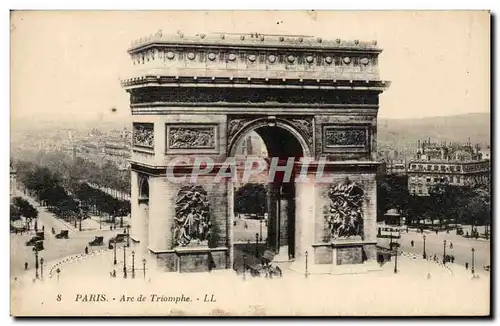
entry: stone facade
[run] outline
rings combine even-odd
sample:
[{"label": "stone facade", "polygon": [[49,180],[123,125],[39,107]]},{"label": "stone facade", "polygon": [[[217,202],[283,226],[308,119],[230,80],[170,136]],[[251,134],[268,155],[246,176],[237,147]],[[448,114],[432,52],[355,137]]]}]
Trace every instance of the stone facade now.
[{"label": "stone facade", "polygon": [[[379,79],[378,58],[381,51],[374,42],[331,40],[309,37],[275,36],[258,34],[185,36],[181,33],[170,37],[159,33],[135,42],[129,51],[136,74],[121,82],[130,96],[130,104],[133,117],[132,168],[132,236],[145,254],[154,256],[158,268],[166,271],[189,272],[231,268],[234,258],[232,232],[235,182],[216,180],[217,170],[227,157],[234,157],[239,144],[254,130],[263,139],[269,156],[306,158],[311,161],[308,171],[309,182],[292,181],[288,185],[277,183],[269,188],[269,247],[277,252],[284,246],[299,270],[306,256],[313,265],[329,266],[357,265],[375,261],[376,227],[376,137],[378,97],[390,84]],[[333,202],[329,192],[333,185],[343,183],[346,179],[363,189],[358,208],[348,212],[353,215],[360,210],[356,234],[342,239],[333,237],[329,210]],[[181,157],[185,159],[174,172],[176,176],[189,175],[195,159],[202,156],[215,161],[216,169],[192,182],[174,183],[166,177],[167,166]],[[180,213],[185,207],[178,208],[183,188],[197,186],[205,203],[203,209],[189,213]],[[209,230],[183,230],[181,220],[200,219]],[[333,178],[329,183],[317,182],[317,171],[324,168],[323,174]],[[188,232],[181,243],[175,239],[183,232]],[[342,227],[350,227],[348,222],[339,222]],[[302,165],[295,160],[295,167],[300,170]],[[210,235],[207,242],[204,237],[206,231]],[[145,179],[149,188],[144,191]]]},{"label": "stone facade", "polygon": [[428,196],[431,188],[436,185],[445,183],[458,186],[488,185],[490,182],[490,175],[491,167],[490,160],[485,158],[481,155],[479,145],[473,146],[469,143],[463,144],[441,143],[431,143],[430,139],[422,142],[418,141],[418,149],[414,159],[410,160],[408,166],[408,188],[411,193],[420,196]]}]

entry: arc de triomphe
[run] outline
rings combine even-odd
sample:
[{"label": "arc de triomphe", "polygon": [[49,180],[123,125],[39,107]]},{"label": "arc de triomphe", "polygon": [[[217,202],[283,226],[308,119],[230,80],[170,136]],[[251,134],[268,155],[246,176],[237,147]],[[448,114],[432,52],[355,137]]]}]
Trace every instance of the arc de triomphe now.
[{"label": "arc de triomphe", "polygon": [[[132,239],[143,255],[153,258],[159,270],[189,272],[231,268],[240,262],[235,261],[233,233],[235,183],[230,180],[221,182],[215,179],[218,167],[229,157],[234,156],[236,147],[249,132],[256,131],[263,140],[270,157],[294,158],[295,171],[302,169],[304,160],[308,161],[306,172],[309,182],[298,182],[293,178],[288,182],[273,181],[268,184],[268,207],[269,217],[267,247],[279,256],[293,261],[291,269],[304,270],[306,251],[310,272],[342,272],[348,269],[376,269],[376,139],[379,96],[390,84],[379,78],[378,57],[381,51],[376,42],[333,40],[302,36],[247,34],[234,34],[186,36],[181,33],[167,37],[160,32],[134,42],[128,52],[134,65],[134,75],[121,83],[130,96],[130,104],[133,120],[133,142],[131,164]],[[167,178],[167,165],[179,157],[208,157],[216,163],[213,172],[201,176],[192,184],[189,179],[180,184]],[[189,175],[193,167],[191,162],[176,166],[175,176]],[[318,173],[329,178],[330,182],[318,182]]]}]

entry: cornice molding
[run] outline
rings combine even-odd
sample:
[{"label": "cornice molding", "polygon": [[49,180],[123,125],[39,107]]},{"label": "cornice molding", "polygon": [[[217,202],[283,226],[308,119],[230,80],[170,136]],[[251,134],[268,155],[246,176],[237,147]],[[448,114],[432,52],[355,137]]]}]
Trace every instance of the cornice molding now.
[{"label": "cornice molding", "polygon": [[301,35],[284,35],[253,33],[230,33],[185,35],[181,31],[174,35],[166,35],[160,30],[155,33],[133,41],[128,51],[130,53],[135,53],[153,46],[193,47],[220,48],[237,48],[239,49],[247,47],[253,49],[279,49],[284,48],[298,50],[342,50],[371,52],[375,53],[379,53],[383,50],[377,46],[377,41],[344,40],[338,39],[332,40],[324,39],[320,37]]},{"label": "cornice molding", "polygon": [[223,77],[176,76],[146,75],[125,79],[121,81],[122,86],[127,89],[133,89],[139,87],[151,86],[164,87],[201,87],[266,88],[327,89],[354,90],[370,90],[382,92],[389,88],[391,83],[389,81],[377,80],[355,79],[333,79],[319,78],[315,79],[293,78],[255,78],[249,77],[245,78]]}]

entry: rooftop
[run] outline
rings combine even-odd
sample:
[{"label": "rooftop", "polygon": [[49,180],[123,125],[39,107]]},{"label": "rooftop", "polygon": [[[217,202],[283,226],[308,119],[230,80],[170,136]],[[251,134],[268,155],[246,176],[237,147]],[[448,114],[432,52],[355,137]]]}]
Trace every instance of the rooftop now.
[{"label": "rooftop", "polygon": [[320,37],[309,36],[305,35],[285,35],[271,34],[249,33],[221,33],[186,35],[179,31],[175,34],[171,35],[166,35],[160,30],[155,33],[133,41],[128,52],[132,54],[152,45],[162,45],[225,46],[234,46],[243,47],[248,46],[253,48],[261,46],[267,48],[290,48],[319,50],[324,49],[330,49],[360,51],[368,51],[378,53],[382,51],[377,45],[377,41],[372,41],[368,42],[356,40],[343,40],[339,39],[331,40],[326,40]]}]

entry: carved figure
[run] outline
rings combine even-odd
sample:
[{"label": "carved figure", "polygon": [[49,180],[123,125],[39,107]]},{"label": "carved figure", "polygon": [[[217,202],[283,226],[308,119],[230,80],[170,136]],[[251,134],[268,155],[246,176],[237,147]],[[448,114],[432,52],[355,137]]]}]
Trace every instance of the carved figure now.
[{"label": "carved figure", "polygon": [[355,130],[325,130],[325,141],[328,146],[364,146],[366,142],[366,130],[359,130],[353,129]]},{"label": "carved figure", "polygon": [[348,238],[352,236],[359,236],[363,237],[363,216],[362,205],[364,193],[363,189],[358,185],[348,179],[344,183],[340,183],[332,186],[329,191],[328,195],[331,201],[329,212],[326,217],[328,225],[333,234],[333,238]]},{"label": "carved figure", "polygon": [[153,125],[151,124],[134,124],[133,129],[133,144],[136,146],[150,147],[154,147],[154,134]]},{"label": "carved figure", "polygon": [[174,245],[186,246],[194,240],[199,244],[208,240],[210,236],[212,224],[209,219],[209,204],[206,191],[200,186],[184,186],[179,192],[175,205],[175,214],[174,219],[175,223],[174,228]]},{"label": "carved figure", "polygon": [[215,148],[215,137],[213,128],[171,128],[169,135],[169,147],[173,149],[203,148]]}]

